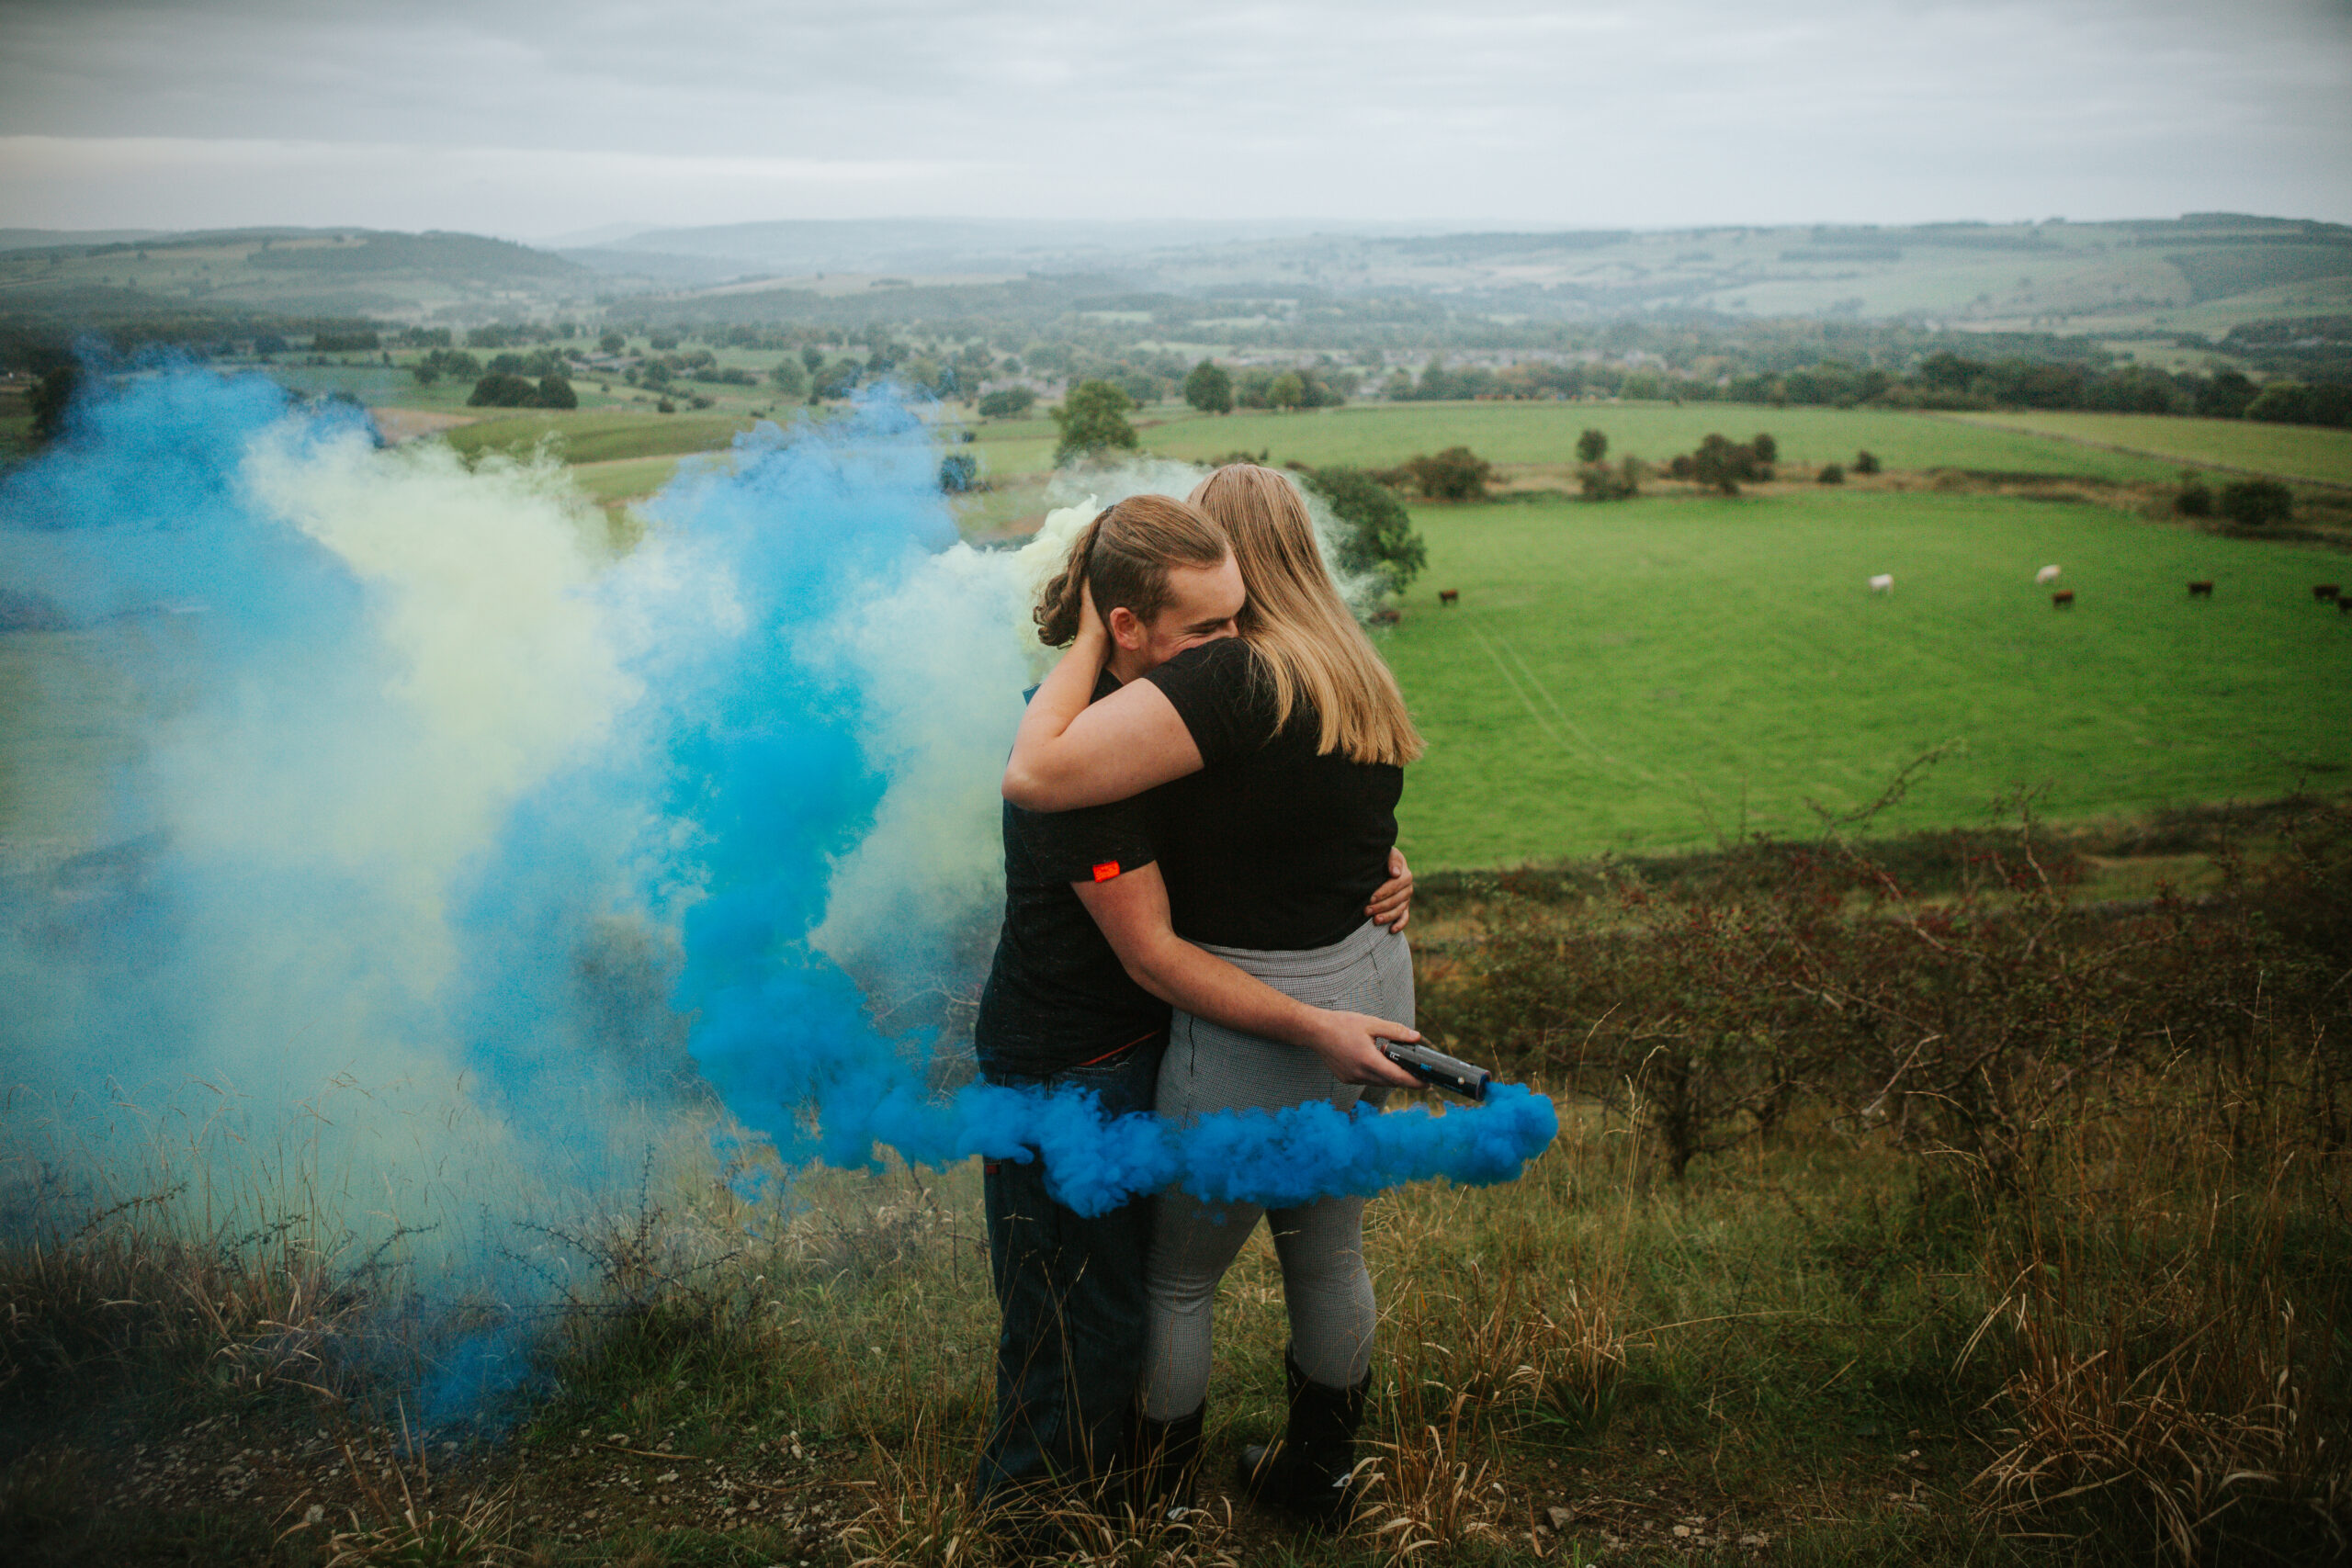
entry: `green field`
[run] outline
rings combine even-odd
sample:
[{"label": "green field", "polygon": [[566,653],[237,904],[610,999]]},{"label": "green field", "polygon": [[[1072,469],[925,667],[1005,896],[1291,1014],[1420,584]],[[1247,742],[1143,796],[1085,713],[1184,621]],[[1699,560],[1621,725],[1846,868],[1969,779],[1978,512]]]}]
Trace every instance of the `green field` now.
[{"label": "green field", "polygon": [[1050,418],[1038,417],[1014,420],[971,420],[964,427],[972,430],[988,475],[997,479],[1051,471],[1053,454],[1058,439],[1057,428]]},{"label": "green field", "polygon": [[[1743,439],[1762,429],[1776,436],[1782,462],[1804,467],[1852,460],[1858,448],[1870,448],[1890,469],[1951,468],[2078,475],[2128,481],[2169,479],[2177,475],[2177,462],[2093,449],[2035,435],[1979,428],[1903,412],[1715,404],[1498,402],[1355,404],[1331,410],[1204,416],[1156,410],[1136,417],[1143,447],[1154,453],[1198,462],[1236,451],[1268,452],[1271,461],[1388,467],[1417,455],[1463,444],[1491,461],[1509,464],[1573,464],[1576,438],[1587,427],[1608,434],[1612,456],[1635,455],[1657,462],[1694,448],[1709,432]],[[977,425],[992,473],[1012,474],[1045,467],[1051,457],[1051,426],[1043,420]]]},{"label": "green field", "polygon": [[[121,825],[113,820],[113,774],[138,755],[131,737],[141,718],[132,682],[119,671],[107,631],[51,632],[0,636],[0,839],[35,845],[84,847]],[[175,629],[168,624],[139,627],[141,634],[168,636]]]},{"label": "green field", "polygon": [[[2276,795],[2299,784],[2340,788],[2352,760],[2342,700],[2352,685],[2352,620],[2312,601],[2311,585],[2346,577],[2341,556],[2155,527],[2106,509],[2000,498],[1855,492],[1736,500],[1654,499],[1612,507],[1566,503],[1418,508],[1430,558],[1385,647],[1430,743],[1400,807],[1404,847],[1428,869],[1561,859],[1610,850],[1697,845],[1746,829],[1801,832],[1815,820],[1807,802],[1843,812],[1873,799],[1904,765],[1938,745],[1958,743],[1878,825],[1883,831],[1971,821],[2016,786],[2048,786],[2044,811],[2078,819],[2196,801]],[[2031,574],[2056,562],[2079,602],[2059,614]],[[2188,601],[2188,579],[2215,580],[2212,602]],[[1894,575],[1892,595],[1869,593],[1868,576]],[[1440,609],[1438,590],[1459,589],[1459,607]]]},{"label": "green field", "polygon": [[527,450],[542,439],[552,437],[563,460],[575,465],[683,455],[725,448],[738,432],[750,429],[753,422],[748,416],[714,411],[667,414],[608,410],[537,411],[504,413],[450,430],[441,438],[466,456],[489,449]]},{"label": "green field", "polygon": [[2341,485],[2352,485],[2352,431],[2250,421],[2168,416],[2058,412],[2002,412],[1948,415],[1981,427],[2030,432],[2130,448],[2176,464],[2212,464]]}]

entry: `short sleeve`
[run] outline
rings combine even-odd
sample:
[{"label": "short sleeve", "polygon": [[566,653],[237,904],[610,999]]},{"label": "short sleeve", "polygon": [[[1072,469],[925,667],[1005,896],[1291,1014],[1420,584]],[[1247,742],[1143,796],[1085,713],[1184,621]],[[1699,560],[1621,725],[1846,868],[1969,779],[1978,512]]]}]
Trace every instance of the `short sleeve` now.
[{"label": "short sleeve", "polygon": [[1161,689],[1187,728],[1206,765],[1213,766],[1234,756],[1261,749],[1273,738],[1272,716],[1256,668],[1256,654],[1247,642],[1238,637],[1222,637],[1185,650],[1142,676]]},{"label": "short sleeve", "polygon": [[1102,806],[1050,813],[1023,813],[1023,834],[1036,874],[1046,882],[1105,881],[1153,863],[1158,858],[1150,813],[1140,796]]}]

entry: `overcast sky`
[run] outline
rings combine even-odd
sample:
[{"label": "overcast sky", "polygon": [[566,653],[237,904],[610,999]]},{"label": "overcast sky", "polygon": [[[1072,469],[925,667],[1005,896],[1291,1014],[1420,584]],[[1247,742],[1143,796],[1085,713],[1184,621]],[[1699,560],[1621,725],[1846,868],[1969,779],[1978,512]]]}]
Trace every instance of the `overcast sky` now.
[{"label": "overcast sky", "polygon": [[784,0],[0,0],[0,227],[183,228],[271,223],[458,229],[533,240],[610,225],[943,214],[1075,219],[1230,218],[1541,227],[2152,216],[2219,209],[2352,221],[2352,0],[1645,0],[1639,4],[1539,4],[1522,0],[1332,0],[1294,5],[1147,0],[877,0],[828,7]]}]

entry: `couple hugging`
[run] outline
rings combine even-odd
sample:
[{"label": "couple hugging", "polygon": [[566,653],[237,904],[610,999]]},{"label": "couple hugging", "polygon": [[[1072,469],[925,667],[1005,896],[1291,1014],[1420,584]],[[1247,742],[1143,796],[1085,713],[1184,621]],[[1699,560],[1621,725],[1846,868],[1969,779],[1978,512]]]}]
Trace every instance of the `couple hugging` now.
[{"label": "couple hugging", "polygon": [[[1394,847],[1403,767],[1423,750],[1395,679],[1341,602],[1298,491],[1280,471],[1239,463],[1215,471],[1184,501],[1140,494],[1102,511],[1082,533],[1035,612],[1042,641],[1069,649],[1031,698],[1003,780],[1006,919],[975,1030],[980,1069],[993,1083],[1091,1089],[1108,1115],[1144,1110],[1181,1122],[1216,1111],[1327,1101],[1342,1111],[1417,1081],[1381,1052],[1381,1040],[1417,1041],[1406,923],[1411,880]],[[1340,1197],[1288,1208],[1204,1203],[1173,1188],[1089,1219],[1055,1202],[1039,1157],[985,1165],[985,1199],[993,1280],[1001,1313],[995,1420],[978,1465],[979,1499],[1030,1532],[1056,1501],[1132,1506],[1150,1517],[1187,1506],[1200,1455],[1218,1280],[1266,1212],[1281,1264],[1290,1328],[1288,1427],[1280,1442],[1239,1456],[1247,1491],[1314,1520],[1350,1512],[1354,1434],[1365,1408],[1376,1313],[1362,1248],[1363,1198]]]}]

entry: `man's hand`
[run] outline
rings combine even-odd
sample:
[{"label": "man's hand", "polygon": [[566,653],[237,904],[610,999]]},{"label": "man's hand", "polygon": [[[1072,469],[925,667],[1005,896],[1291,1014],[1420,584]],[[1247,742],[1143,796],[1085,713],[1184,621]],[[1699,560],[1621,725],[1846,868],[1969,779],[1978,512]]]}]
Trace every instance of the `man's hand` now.
[{"label": "man's hand", "polygon": [[1387,862],[1391,878],[1375,890],[1365,912],[1373,921],[1395,932],[1401,932],[1408,922],[1413,877],[1406,860],[1400,851],[1392,846]]},{"label": "man's hand", "polygon": [[1410,1027],[1359,1013],[1317,1010],[1309,1045],[1340,1081],[1366,1085],[1385,1084],[1405,1089],[1419,1088],[1419,1079],[1390,1060],[1380,1048],[1381,1041],[1419,1042],[1420,1034]]}]

